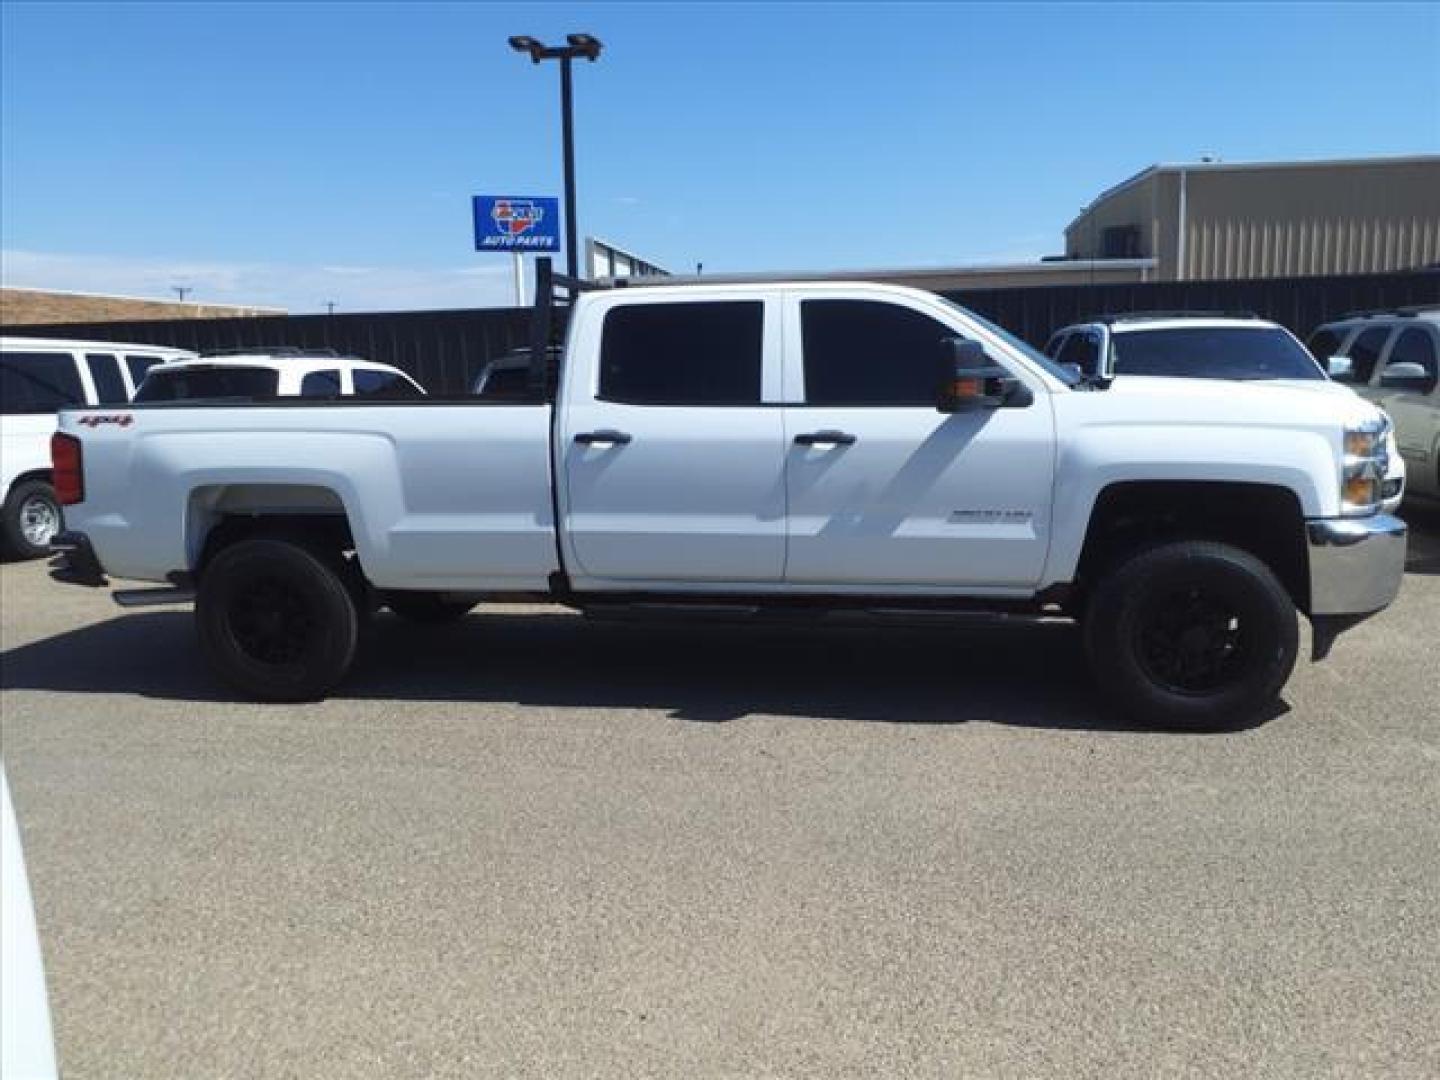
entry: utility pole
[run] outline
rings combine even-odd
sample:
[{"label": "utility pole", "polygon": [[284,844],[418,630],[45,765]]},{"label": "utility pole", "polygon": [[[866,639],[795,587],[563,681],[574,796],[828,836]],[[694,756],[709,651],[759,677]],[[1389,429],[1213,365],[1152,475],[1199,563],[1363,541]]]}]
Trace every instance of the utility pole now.
[{"label": "utility pole", "polygon": [[598,39],[588,34],[568,34],[566,47],[548,47],[533,37],[513,36],[508,39],[509,46],[516,51],[528,54],[534,64],[538,65],[542,60],[555,59],[560,60],[563,156],[565,183],[565,212],[567,272],[572,279],[578,279],[575,165],[574,160],[573,127],[572,61],[580,57],[592,62],[598,59],[603,47]]},{"label": "utility pole", "polygon": [[178,295],[179,302],[183,303],[188,293],[193,292],[193,287],[176,286],[172,286],[172,290]]}]

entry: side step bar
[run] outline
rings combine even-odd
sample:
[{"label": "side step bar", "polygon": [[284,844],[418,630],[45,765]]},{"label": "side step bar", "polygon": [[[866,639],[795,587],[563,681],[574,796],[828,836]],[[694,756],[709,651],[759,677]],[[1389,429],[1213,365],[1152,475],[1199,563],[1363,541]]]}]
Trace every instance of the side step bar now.
[{"label": "side step bar", "polygon": [[122,607],[130,608],[190,603],[195,600],[195,588],[183,586],[167,586],[165,587],[114,590],[111,595],[115,603]]}]

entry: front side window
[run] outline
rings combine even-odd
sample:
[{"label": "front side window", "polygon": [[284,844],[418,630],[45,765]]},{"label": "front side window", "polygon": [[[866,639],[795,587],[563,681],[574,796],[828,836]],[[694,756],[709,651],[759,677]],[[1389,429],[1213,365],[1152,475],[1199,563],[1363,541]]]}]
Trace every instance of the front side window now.
[{"label": "front side window", "polygon": [[890,302],[848,300],[803,300],[801,306],[806,402],[812,405],[847,406],[912,406],[934,408],[945,376],[945,340],[956,337],[956,331],[925,314]]},{"label": "front side window", "polygon": [[1349,347],[1348,354],[1352,364],[1351,374],[1341,377],[1337,377],[1336,381],[1363,385],[1369,383],[1390,333],[1389,327],[1375,327],[1362,332]]},{"label": "front side window", "polygon": [[278,372],[269,368],[233,366],[213,366],[190,368],[163,365],[148,373],[135,398],[136,402],[178,401],[235,398],[244,399],[274,397],[278,392]]},{"label": "front side window", "polygon": [[7,352],[0,354],[0,410],[5,414],[52,414],[63,407],[86,404],[79,372],[73,356],[67,353],[25,352]]},{"label": "front side window", "polygon": [[606,313],[602,337],[599,396],[602,400],[640,405],[753,405],[761,401],[763,354],[763,304],[759,300],[620,305]]},{"label": "front side window", "polygon": [[151,367],[161,363],[161,358],[157,356],[143,355],[127,355],[125,359],[126,366],[130,374],[132,383],[138,388]]},{"label": "front side window", "polygon": [[1114,374],[1242,380],[1264,380],[1277,379],[1322,380],[1326,377],[1305,349],[1284,330],[1262,327],[1189,327],[1113,334]]},{"label": "front side window", "polygon": [[352,372],[354,388],[354,396],[390,399],[419,397],[424,396],[414,382],[400,372],[371,369],[357,369]]},{"label": "front side window", "polygon": [[1093,332],[1073,333],[1056,359],[1060,362],[1075,364],[1085,374],[1097,374],[1099,370],[1099,349],[1097,336]]},{"label": "front side window", "polygon": [[113,354],[87,354],[86,361],[95,389],[98,404],[125,404],[128,400],[128,395],[118,360]]},{"label": "front side window", "polygon": [[300,389],[300,397],[329,399],[341,396],[342,390],[340,371],[334,369],[309,372],[303,377]]}]

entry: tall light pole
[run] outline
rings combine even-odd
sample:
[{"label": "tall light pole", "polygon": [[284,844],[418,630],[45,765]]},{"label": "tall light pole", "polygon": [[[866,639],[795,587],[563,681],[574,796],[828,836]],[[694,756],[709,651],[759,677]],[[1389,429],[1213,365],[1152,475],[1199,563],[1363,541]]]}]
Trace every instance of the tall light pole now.
[{"label": "tall light pole", "polygon": [[567,45],[563,47],[548,47],[533,37],[525,36],[513,36],[508,39],[509,46],[516,51],[528,54],[534,64],[539,64],[542,60],[559,59],[561,69],[563,149],[565,184],[565,212],[567,268],[569,278],[578,279],[578,265],[572,101],[572,61],[578,57],[592,62],[599,58],[603,46],[599,40],[590,34],[567,34]]}]

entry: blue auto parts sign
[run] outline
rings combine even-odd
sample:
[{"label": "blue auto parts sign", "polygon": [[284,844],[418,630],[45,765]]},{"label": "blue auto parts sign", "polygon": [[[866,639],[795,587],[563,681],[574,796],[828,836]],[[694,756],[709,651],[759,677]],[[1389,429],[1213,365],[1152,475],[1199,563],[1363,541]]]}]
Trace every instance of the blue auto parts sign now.
[{"label": "blue auto parts sign", "polygon": [[561,248],[559,236],[560,220],[558,197],[474,196],[473,201],[475,250],[512,251],[555,251]]}]

